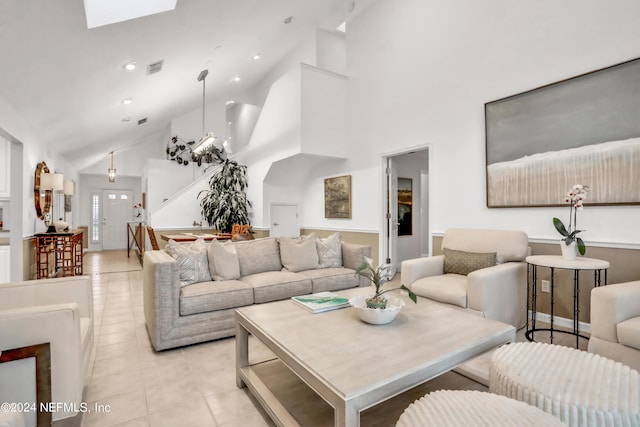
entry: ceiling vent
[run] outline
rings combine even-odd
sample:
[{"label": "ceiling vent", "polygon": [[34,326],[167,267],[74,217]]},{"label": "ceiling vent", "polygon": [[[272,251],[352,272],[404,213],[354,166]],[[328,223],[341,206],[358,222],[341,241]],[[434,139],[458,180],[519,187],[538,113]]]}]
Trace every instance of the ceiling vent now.
[{"label": "ceiling vent", "polygon": [[146,118],[143,118],[139,120],[138,121],[138,125],[141,125],[147,122],[148,118],[144,117]]},{"label": "ceiling vent", "polygon": [[161,71],[163,66],[163,60],[161,60],[147,65],[147,74],[149,75],[157,73]]}]

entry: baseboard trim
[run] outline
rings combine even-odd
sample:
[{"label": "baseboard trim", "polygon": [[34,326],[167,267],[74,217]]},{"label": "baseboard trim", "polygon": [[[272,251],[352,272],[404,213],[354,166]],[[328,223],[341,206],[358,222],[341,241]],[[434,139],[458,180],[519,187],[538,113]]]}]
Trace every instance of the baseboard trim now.
[{"label": "baseboard trim", "polygon": [[[573,319],[563,318],[565,317],[554,316],[554,327],[555,325],[571,329],[573,328]],[[538,312],[536,315],[536,321],[551,323],[550,315],[546,313],[542,313]],[[583,322],[579,322],[579,331],[584,332],[591,333],[590,323]],[[531,318],[531,311],[528,311],[529,320]]]}]

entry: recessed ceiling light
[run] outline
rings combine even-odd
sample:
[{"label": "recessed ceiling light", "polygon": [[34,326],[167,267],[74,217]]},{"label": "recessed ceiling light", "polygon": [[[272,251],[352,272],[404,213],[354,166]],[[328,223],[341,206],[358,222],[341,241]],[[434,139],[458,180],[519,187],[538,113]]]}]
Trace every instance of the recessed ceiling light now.
[{"label": "recessed ceiling light", "polygon": [[235,103],[235,101],[233,100],[228,100],[225,105],[231,105]]},{"label": "recessed ceiling light", "polygon": [[132,71],[136,69],[136,62],[132,61],[123,65],[123,68],[127,71]]},{"label": "recessed ceiling light", "polygon": [[241,80],[240,76],[235,76],[233,79],[234,82],[239,82]]},{"label": "recessed ceiling light", "polygon": [[120,121],[125,122],[127,122],[131,121],[131,117],[125,117]]},{"label": "recessed ceiling light", "polygon": [[126,98],[121,101],[122,104],[128,105],[132,103],[132,98]]},{"label": "recessed ceiling light", "polygon": [[253,60],[257,60],[260,59],[260,55],[261,54],[257,53],[253,55],[252,58]]}]

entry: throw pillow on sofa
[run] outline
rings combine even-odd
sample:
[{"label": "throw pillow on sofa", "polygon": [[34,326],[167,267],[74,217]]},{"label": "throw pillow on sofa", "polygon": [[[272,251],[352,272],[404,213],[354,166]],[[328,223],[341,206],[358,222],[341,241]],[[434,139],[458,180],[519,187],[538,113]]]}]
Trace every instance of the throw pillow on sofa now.
[{"label": "throw pillow on sofa", "polygon": [[214,239],[210,243],[207,251],[208,255],[209,269],[213,280],[234,280],[240,277],[239,263],[235,245],[230,241],[223,243],[221,243]]},{"label": "throw pillow on sofa", "polygon": [[341,233],[337,232],[324,239],[316,238],[316,245],[319,261],[319,268],[337,268],[342,267],[342,254]]},{"label": "throw pillow on sofa", "polygon": [[309,235],[299,238],[279,237],[279,246],[282,265],[289,271],[296,272],[314,269],[318,268],[318,253],[316,247],[316,235],[312,233]]},{"label": "throw pillow on sofa", "polygon": [[194,283],[207,281],[211,280],[208,264],[206,243],[201,238],[192,243],[182,244],[170,239],[164,250],[177,261],[179,269],[181,285],[188,285]]},{"label": "throw pillow on sofa", "polygon": [[240,266],[240,274],[242,277],[253,274],[269,271],[280,271],[282,268],[277,240],[274,236],[260,239],[245,241],[234,242]]},{"label": "throw pillow on sofa", "polygon": [[497,265],[496,264],[496,252],[488,253],[475,253],[443,248],[444,258],[444,273],[450,273],[463,275],[467,275],[473,271]]}]

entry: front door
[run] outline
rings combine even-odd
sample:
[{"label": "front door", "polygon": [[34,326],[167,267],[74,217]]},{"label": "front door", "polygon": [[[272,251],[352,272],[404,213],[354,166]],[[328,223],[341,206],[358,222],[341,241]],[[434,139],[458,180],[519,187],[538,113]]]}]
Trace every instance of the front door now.
[{"label": "front door", "polygon": [[103,208],[103,233],[102,246],[103,250],[127,249],[127,234],[126,223],[133,220],[133,192],[129,190],[102,190]]}]

